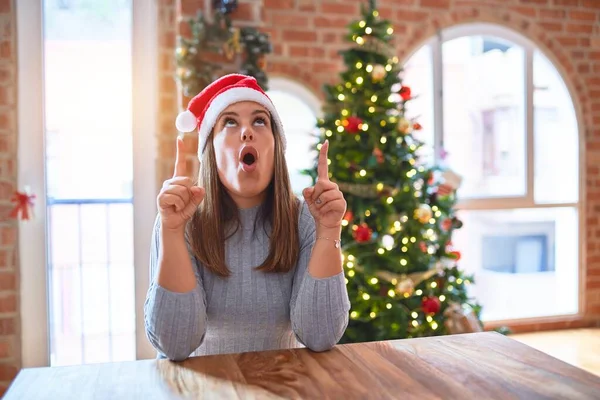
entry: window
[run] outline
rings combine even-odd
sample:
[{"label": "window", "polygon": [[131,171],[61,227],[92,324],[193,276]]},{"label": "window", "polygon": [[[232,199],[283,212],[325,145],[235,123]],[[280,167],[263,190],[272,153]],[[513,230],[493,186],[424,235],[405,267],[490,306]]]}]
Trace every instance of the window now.
[{"label": "window", "polygon": [[303,189],[313,184],[310,177],[301,173],[302,169],[311,168],[317,155],[313,148],[317,140],[315,133],[317,117],[319,113],[320,101],[310,91],[293,81],[281,78],[270,78],[268,95],[272,100],[281,117],[285,132],[287,142],[286,155],[293,192],[301,196]]},{"label": "window", "polygon": [[487,321],[574,314],[578,312],[579,250],[579,135],[573,102],[566,86],[555,66],[532,42],[509,30],[488,24],[469,24],[448,29],[416,51],[406,62],[402,80],[418,98],[409,105],[411,116],[417,116],[424,127],[421,138],[433,148],[433,158],[427,160],[445,164],[464,177],[459,193],[458,214],[465,224],[454,233],[453,242],[462,252],[461,267],[476,276],[470,293],[483,305],[482,318]]},{"label": "window", "polygon": [[50,366],[133,360],[136,356],[135,300],[134,295],[132,117],[132,1],[111,2],[93,1],[80,2],[45,1],[43,10],[44,28],[44,72],[48,241],[50,353]]}]

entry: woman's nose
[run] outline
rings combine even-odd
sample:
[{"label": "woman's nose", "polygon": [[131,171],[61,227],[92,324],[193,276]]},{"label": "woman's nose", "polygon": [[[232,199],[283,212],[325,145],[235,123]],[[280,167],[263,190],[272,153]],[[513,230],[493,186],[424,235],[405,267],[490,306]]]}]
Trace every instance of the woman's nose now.
[{"label": "woman's nose", "polygon": [[254,134],[252,130],[248,128],[244,129],[243,129],[241,133],[241,137],[242,141],[246,142],[247,141],[253,141],[254,139]]}]

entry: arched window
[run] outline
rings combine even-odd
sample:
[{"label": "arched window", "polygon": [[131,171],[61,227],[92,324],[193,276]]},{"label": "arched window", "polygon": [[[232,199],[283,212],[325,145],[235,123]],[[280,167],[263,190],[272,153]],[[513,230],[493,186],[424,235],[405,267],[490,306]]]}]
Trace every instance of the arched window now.
[{"label": "arched window", "polygon": [[272,100],[280,115],[285,131],[287,142],[286,157],[293,189],[296,194],[301,195],[302,190],[312,184],[311,178],[300,173],[301,170],[312,167],[316,154],[312,149],[317,140],[314,136],[317,118],[320,113],[320,104],[319,99],[303,86],[288,79],[275,77],[269,79],[269,89],[267,94]]},{"label": "arched window", "polygon": [[434,148],[430,159],[448,166],[464,177],[458,193],[460,216],[464,223],[463,228],[456,231],[453,240],[462,253],[461,266],[474,274],[476,281],[471,290],[483,306],[483,320],[490,321],[573,314],[579,311],[579,287],[580,179],[579,134],[574,105],[566,85],[556,67],[532,42],[511,30],[488,24],[468,24],[447,29],[420,48],[406,61],[403,79],[418,98],[409,105],[411,116],[418,116],[423,127],[422,138]]}]

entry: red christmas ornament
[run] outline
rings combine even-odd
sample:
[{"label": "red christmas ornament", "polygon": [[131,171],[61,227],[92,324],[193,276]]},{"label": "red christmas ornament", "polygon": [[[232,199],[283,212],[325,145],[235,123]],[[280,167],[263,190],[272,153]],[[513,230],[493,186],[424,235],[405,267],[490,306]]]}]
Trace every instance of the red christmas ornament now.
[{"label": "red christmas ornament", "polygon": [[354,238],[356,242],[360,243],[364,243],[370,241],[371,239],[372,234],[372,230],[370,229],[366,223],[362,223],[362,224],[358,226],[356,230],[354,230],[353,235]]},{"label": "red christmas ornament", "polygon": [[453,224],[452,219],[448,218],[447,218],[442,221],[441,226],[442,230],[446,231],[446,232],[450,230]]},{"label": "red christmas ornament", "polygon": [[12,218],[17,218],[20,216],[20,220],[30,220],[32,213],[32,209],[34,205],[33,200],[36,196],[33,194],[29,194],[22,192],[16,191],[11,199],[12,202],[17,203],[9,215]]},{"label": "red christmas ornament", "polygon": [[453,251],[449,253],[449,256],[457,261],[459,261],[461,258],[461,253],[458,251]]},{"label": "red christmas ornament", "polygon": [[377,147],[375,147],[373,151],[373,155],[376,157],[376,161],[380,164],[384,162],[384,156],[382,150]]},{"label": "red christmas ornament", "polygon": [[348,210],[344,215],[343,219],[349,222],[353,220],[353,212]]},{"label": "red christmas ornament", "polygon": [[416,130],[421,130],[422,128],[421,124],[420,124],[417,122],[416,121],[413,125],[413,129]]},{"label": "red christmas ornament", "polygon": [[411,98],[411,91],[410,87],[406,86],[402,86],[399,92],[400,95],[405,102]]},{"label": "red christmas ornament", "polygon": [[424,297],[422,300],[422,309],[424,313],[429,314],[437,314],[441,308],[441,304],[439,299],[435,296],[431,297]]},{"label": "red christmas ornament", "polygon": [[422,242],[419,243],[420,250],[424,253],[428,252],[427,251],[427,247],[425,243],[425,242],[420,241]]},{"label": "red christmas ornament", "polygon": [[355,116],[352,116],[342,121],[342,124],[348,133],[355,133],[359,132],[362,128],[362,125],[363,121],[359,118]]}]

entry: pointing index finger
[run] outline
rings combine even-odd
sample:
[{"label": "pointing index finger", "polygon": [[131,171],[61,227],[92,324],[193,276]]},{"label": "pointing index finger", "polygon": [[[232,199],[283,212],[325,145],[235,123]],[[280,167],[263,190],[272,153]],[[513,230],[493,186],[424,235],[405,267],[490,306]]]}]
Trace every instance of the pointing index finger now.
[{"label": "pointing index finger", "polygon": [[184,143],[182,138],[178,136],[177,141],[177,145],[175,165],[174,173],[174,177],[181,176],[186,176],[186,167],[185,156]]},{"label": "pointing index finger", "polygon": [[328,140],[325,140],[321,147],[318,160],[318,168],[317,166],[318,178],[320,180],[329,180],[328,169],[328,150],[329,144]]}]

